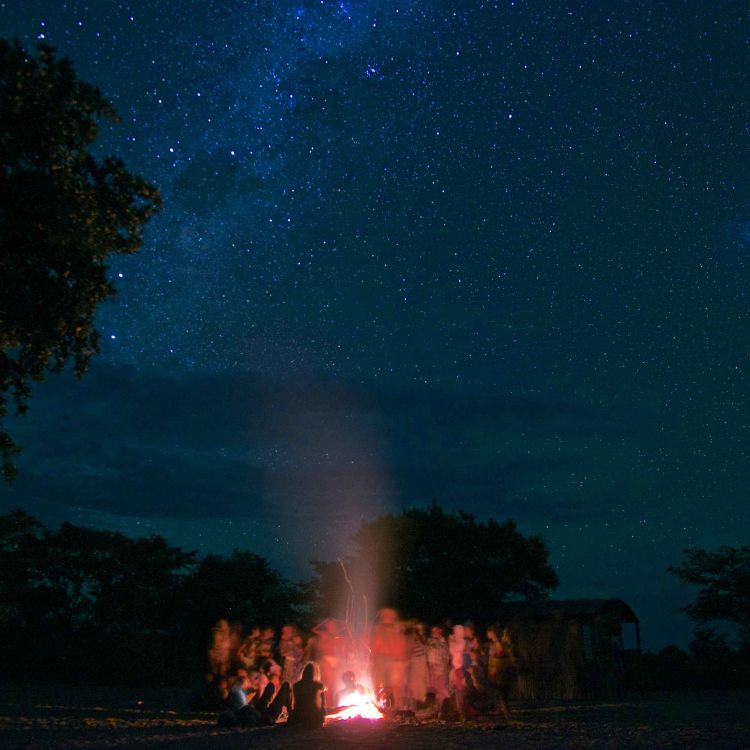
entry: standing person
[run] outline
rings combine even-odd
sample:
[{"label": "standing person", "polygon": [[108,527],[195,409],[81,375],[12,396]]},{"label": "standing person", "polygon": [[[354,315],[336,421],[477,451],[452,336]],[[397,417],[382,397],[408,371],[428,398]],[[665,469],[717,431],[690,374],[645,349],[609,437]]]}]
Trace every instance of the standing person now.
[{"label": "standing person", "polygon": [[243,668],[250,670],[256,669],[259,663],[258,650],[260,642],[260,627],[254,626],[248,635],[244,637],[238,649],[237,656],[239,661]]},{"label": "standing person", "polygon": [[234,622],[229,625],[229,642],[228,646],[229,650],[229,657],[230,671],[236,671],[236,669],[243,667],[238,658],[238,652],[242,638],[242,624]]},{"label": "standing person", "polygon": [[466,682],[465,706],[468,711],[475,715],[486,711],[487,705],[487,678],[485,652],[481,641],[477,634],[473,624],[466,624],[465,629],[466,652],[463,663],[468,663],[464,671]]},{"label": "standing person", "polygon": [[449,648],[451,659],[451,677],[456,704],[457,709],[462,720],[465,718],[465,682],[464,675],[466,652],[465,630],[463,625],[458,624],[453,626],[453,630],[449,640]]},{"label": "standing person", "polygon": [[334,695],[339,683],[340,664],[343,647],[343,637],[339,630],[337,622],[333,618],[328,618],[312,629],[317,637],[317,656],[316,660],[320,668],[321,680],[329,695]]},{"label": "standing person", "polygon": [[512,687],[512,682],[515,671],[512,644],[507,628],[500,632],[498,627],[492,626],[487,629],[488,645],[488,654],[487,677],[490,693],[490,698],[495,704],[495,710],[507,720],[511,719],[507,701]]},{"label": "standing person", "polygon": [[237,651],[237,659],[242,669],[251,670],[256,667],[256,642],[251,635],[247,635],[243,639]]},{"label": "standing person", "polygon": [[451,658],[447,642],[442,627],[438,626],[433,626],[430,631],[430,636],[426,642],[426,654],[428,670],[428,691],[433,692],[436,698],[437,712],[439,713],[445,699],[449,697],[449,674]]},{"label": "standing person", "polygon": [[282,664],[282,681],[289,682],[291,686],[298,680],[301,675],[303,664],[303,654],[302,639],[294,625],[287,624],[282,627],[281,631],[279,647],[279,653]]},{"label": "standing person", "polygon": [[407,627],[405,633],[408,645],[409,660],[408,665],[407,691],[408,709],[416,710],[419,704],[425,704],[427,695],[427,680],[428,676],[424,627],[423,623],[411,622]]},{"label": "standing person", "polygon": [[464,638],[466,643],[464,660],[465,668],[469,668],[473,664],[480,662],[483,656],[483,649],[482,644],[476,632],[475,626],[470,622],[464,623]]},{"label": "standing person", "polygon": [[257,666],[261,666],[267,661],[274,659],[275,645],[275,631],[273,627],[268,626],[263,628],[260,635],[260,639],[257,645]]},{"label": "standing person", "polygon": [[310,661],[303,669],[302,678],[293,685],[293,706],[288,720],[289,725],[304,728],[321,728],[325,717],[325,700],[324,696],[325,688],[323,684],[316,679],[316,665]]},{"label": "standing person", "polygon": [[212,674],[222,677],[227,677],[230,673],[230,667],[232,647],[232,635],[229,622],[225,619],[221,619],[212,627],[211,639],[208,654],[208,658]]},{"label": "standing person", "polygon": [[408,658],[407,642],[403,632],[402,624],[399,620],[398,613],[393,608],[384,608],[379,611],[371,635],[371,677],[375,691],[390,691],[393,697],[393,708],[399,710],[403,708]]}]

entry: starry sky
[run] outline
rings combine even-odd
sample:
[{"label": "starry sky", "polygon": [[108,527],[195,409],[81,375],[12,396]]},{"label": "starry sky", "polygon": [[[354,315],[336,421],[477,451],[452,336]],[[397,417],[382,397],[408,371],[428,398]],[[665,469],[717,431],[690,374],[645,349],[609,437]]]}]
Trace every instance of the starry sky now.
[{"label": "starry sky", "polygon": [[750,16],[745,3],[643,0],[527,1],[302,0],[0,1],[0,36],[49,42],[110,98],[123,121],[103,126],[96,153],[116,153],[160,188],[165,209],[149,224],[141,254],[111,260],[117,297],[100,308],[101,354],[83,381],[62,374],[35,388],[28,415],[10,425],[24,449],[16,482],[0,489],[1,508],[22,507],[52,524],[63,520],[136,534],[157,533],[200,553],[252,548],[292,578],[309,576],[308,559],[335,559],[363,519],[433,502],[485,518],[516,519],[524,533],[542,533],[562,583],[555,597],[622,597],[637,611],[646,648],[690,641],[690,624],[672,611],[693,599],[665,569],[680,562],[685,547],[749,543],[750,417],[747,388],[750,260]]}]

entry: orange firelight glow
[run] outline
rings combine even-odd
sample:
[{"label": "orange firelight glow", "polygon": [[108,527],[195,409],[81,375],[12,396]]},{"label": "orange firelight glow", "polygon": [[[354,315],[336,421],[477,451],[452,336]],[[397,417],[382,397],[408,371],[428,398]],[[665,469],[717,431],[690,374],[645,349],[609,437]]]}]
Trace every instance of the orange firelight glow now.
[{"label": "orange firelight glow", "polygon": [[382,713],[367,694],[352,692],[347,699],[350,705],[343,706],[326,715],[325,719],[326,723],[336,721],[340,721],[356,719],[379,720],[384,718]]}]

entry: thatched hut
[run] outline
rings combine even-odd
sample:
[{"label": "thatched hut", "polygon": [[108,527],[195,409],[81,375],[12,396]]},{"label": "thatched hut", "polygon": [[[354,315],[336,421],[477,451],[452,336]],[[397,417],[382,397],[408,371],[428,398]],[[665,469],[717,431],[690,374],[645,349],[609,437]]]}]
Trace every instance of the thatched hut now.
[{"label": "thatched hut", "polygon": [[[555,700],[604,699],[616,697],[622,693],[626,662],[640,655],[640,635],[638,619],[631,608],[619,599],[587,600],[516,602],[503,603],[498,610],[498,623],[508,630],[513,646],[517,671],[513,698],[535,702]],[[631,641],[625,649],[623,641],[623,624],[633,624]]]}]

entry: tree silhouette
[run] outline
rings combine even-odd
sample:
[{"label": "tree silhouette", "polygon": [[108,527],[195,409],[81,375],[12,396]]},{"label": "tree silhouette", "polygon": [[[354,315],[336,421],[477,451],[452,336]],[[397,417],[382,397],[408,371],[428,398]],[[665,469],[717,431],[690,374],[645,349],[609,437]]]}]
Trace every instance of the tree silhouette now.
[{"label": "tree silhouette", "polygon": [[[353,537],[358,549],[345,563],[355,589],[366,590],[374,578],[380,604],[390,604],[406,614],[431,622],[444,619],[473,618],[487,622],[495,618],[497,603],[509,598],[537,599],[546,597],[558,584],[558,578],[548,562],[548,551],[541,537],[521,535],[513,521],[481,523],[464,511],[453,515],[434,505],[427,509],[413,509],[398,515],[385,515],[362,525]],[[340,611],[341,591],[344,585],[342,567],[337,563],[314,562],[317,577],[313,587],[318,611]]]},{"label": "tree silhouette", "polygon": [[65,523],[56,531],[47,530],[35,519],[19,510],[0,517],[0,651],[8,674],[27,674],[39,670],[65,678],[116,681],[136,681],[168,675],[177,661],[172,657],[173,644],[180,648],[179,635],[187,615],[183,600],[186,583],[196,566],[195,555],[171,546],[160,536],[132,539],[116,532],[89,529]]},{"label": "tree silhouette", "polygon": [[278,627],[284,623],[298,621],[303,603],[301,590],[272,568],[265,558],[247,550],[234,550],[227,557],[210,553],[201,560],[186,584],[182,603],[191,614],[184,633],[184,642],[186,650],[195,656],[204,655],[210,626],[222,618],[248,626],[266,624]]},{"label": "tree silhouette", "polygon": [[669,572],[677,576],[682,583],[700,586],[695,602],[682,609],[698,625],[725,622],[737,627],[742,644],[746,647],[750,647],[750,545],[736,548],[723,546],[716,552],[695,548],[685,550],[686,560],[680,565],[668,568]]},{"label": "tree silhouette", "polygon": [[41,381],[48,370],[58,371],[70,361],[76,374],[81,376],[99,347],[99,335],[93,323],[97,305],[115,293],[107,277],[107,259],[110,254],[135,253],[142,244],[144,225],[161,204],[156,187],[127,171],[120,158],[107,157],[98,162],[88,150],[97,137],[99,118],[117,120],[113,107],[96,87],[78,80],[69,60],[56,58],[53,48],[40,44],[36,58],[24,51],[19,44],[0,39],[0,459],[6,480],[14,475],[13,457],[19,449],[2,425],[10,398],[19,414],[26,412],[32,381]]},{"label": "tree silhouette", "polygon": [[301,590],[271,568],[265,559],[249,551],[234,551],[227,557],[212,554],[202,558],[169,544],[160,535],[133,539],[116,532],[89,529],[64,522],[56,532],[45,528],[37,519],[19,510],[0,516],[0,661],[7,676],[21,678],[42,673],[67,680],[141,684],[176,684],[194,679],[204,669],[208,634],[214,622],[222,617],[243,625],[266,624],[278,626],[287,621],[297,621],[302,612]]}]

